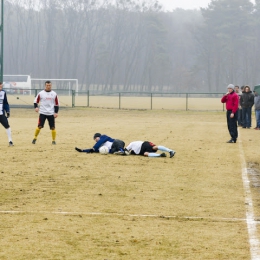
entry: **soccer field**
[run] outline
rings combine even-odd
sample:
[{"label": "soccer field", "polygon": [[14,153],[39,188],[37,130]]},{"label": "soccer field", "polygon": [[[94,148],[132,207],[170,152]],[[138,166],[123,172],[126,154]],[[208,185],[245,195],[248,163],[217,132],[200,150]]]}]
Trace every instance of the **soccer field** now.
[{"label": "soccer field", "polygon": [[[11,109],[10,123],[13,135],[14,147],[9,147],[6,134],[3,127],[0,142],[2,154],[0,201],[0,259],[110,259],[144,260],[173,259],[235,259],[259,259],[259,250],[257,242],[260,235],[257,225],[260,213],[259,206],[259,189],[258,185],[260,132],[252,129],[239,129],[239,138],[237,144],[226,144],[229,139],[224,112],[203,112],[160,110],[125,110],[88,108],[90,109],[61,109],[56,121],[57,137],[57,146],[51,145],[51,134],[47,123],[41,132],[35,145],[31,144],[39,115],[32,109]],[[176,150],[176,155],[172,158],[151,158],[136,156],[123,156],[77,153],[74,147],[89,148],[94,144],[93,135],[96,131],[129,142],[137,140],[147,140]]]}]

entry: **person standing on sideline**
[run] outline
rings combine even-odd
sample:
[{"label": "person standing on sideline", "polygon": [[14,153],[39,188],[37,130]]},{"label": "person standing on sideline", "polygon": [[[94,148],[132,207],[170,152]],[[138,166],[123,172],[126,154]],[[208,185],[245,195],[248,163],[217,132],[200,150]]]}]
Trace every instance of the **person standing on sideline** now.
[{"label": "person standing on sideline", "polygon": [[242,127],[243,125],[243,119],[242,108],[240,102],[241,97],[244,90],[244,87],[246,86],[241,86],[240,90],[241,92],[241,94],[239,98],[239,107],[241,107],[240,119],[241,125]]},{"label": "person standing on sideline", "polygon": [[251,121],[252,107],[254,104],[254,95],[250,89],[250,87],[249,86],[245,86],[244,90],[242,93],[240,100],[240,104],[242,108],[243,122],[243,128],[248,128],[248,130],[251,126]]},{"label": "person standing on sideline", "polygon": [[7,137],[8,135],[9,146],[13,146],[13,144],[11,130],[8,120],[8,119],[10,116],[10,109],[9,104],[7,99],[7,95],[5,91],[3,89],[3,84],[4,83],[0,82],[0,118],[0,122],[5,129],[6,129]]},{"label": "person standing on sideline", "polygon": [[[38,125],[35,131],[34,139],[33,139],[32,143],[35,144],[40,131],[44,126],[46,119],[48,120],[48,121],[52,136],[52,144],[55,145],[56,143],[56,137],[55,120],[58,116],[59,106],[59,102],[57,94],[52,89],[52,85],[51,81],[46,81],[45,84],[45,89],[39,92],[37,96],[35,97],[34,104],[35,112],[39,112],[39,116]],[[40,102],[40,109],[38,106]]]},{"label": "person standing on sideline", "polygon": [[260,130],[260,95],[258,95],[258,94],[255,90],[254,93],[255,94],[254,101],[255,111],[256,123],[256,127],[253,129],[257,130]]},{"label": "person standing on sideline", "polygon": [[[242,106],[241,108],[240,102],[239,102],[238,115],[238,126],[242,126]],[[242,95],[242,91],[240,91],[240,87],[239,86],[235,86],[235,91],[239,97],[239,101],[240,99],[241,95]]]},{"label": "person standing on sideline", "polygon": [[228,128],[231,138],[227,143],[236,143],[238,135],[237,127],[238,109],[239,96],[235,93],[233,84],[229,84],[227,87],[228,91],[221,99],[222,104],[223,103],[226,103],[226,107],[227,113],[226,111],[227,124]]},{"label": "person standing on sideline", "polygon": [[165,153],[158,154],[156,153],[158,150],[166,152],[169,152],[169,155],[171,159],[175,154],[176,153],[175,151],[164,146],[158,146],[148,141],[132,141],[126,148],[126,153],[129,153],[133,155],[140,155],[148,157],[167,157]]}]

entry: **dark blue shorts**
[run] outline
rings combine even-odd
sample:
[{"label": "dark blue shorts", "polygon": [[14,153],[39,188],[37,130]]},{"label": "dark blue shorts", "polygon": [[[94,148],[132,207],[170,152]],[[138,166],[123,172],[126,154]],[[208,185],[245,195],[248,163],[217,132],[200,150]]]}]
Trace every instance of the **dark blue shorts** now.
[{"label": "dark blue shorts", "polygon": [[9,124],[7,117],[4,115],[0,115],[0,122],[6,130],[7,129],[10,127]]}]

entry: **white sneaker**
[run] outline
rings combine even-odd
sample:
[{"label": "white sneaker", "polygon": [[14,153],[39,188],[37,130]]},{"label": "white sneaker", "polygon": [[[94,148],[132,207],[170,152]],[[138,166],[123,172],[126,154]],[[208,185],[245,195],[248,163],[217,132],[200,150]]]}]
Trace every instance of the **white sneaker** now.
[{"label": "white sneaker", "polygon": [[118,152],[114,152],[113,154],[120,155],[124,155],[125,153],[121,151],[116,151]]},{"label": "white sneaker", "polygon": [[125,155],[130,155],[131,154],[131,150],[128,151],[126,148],[124,151]]}]

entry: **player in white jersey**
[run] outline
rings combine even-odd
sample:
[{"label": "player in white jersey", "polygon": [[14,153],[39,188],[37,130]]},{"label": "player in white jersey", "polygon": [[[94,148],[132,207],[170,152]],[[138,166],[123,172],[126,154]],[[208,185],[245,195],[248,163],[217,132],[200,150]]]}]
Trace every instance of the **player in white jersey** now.
[{"label": "player in white jersey", "polygon": [[0,122],[6,130],[6,131],[8,138],[9,142],[9,146],[13,146],[11,131],[11,129],[7,118],[11,117],[10,116],[10,109],[9,104],[7,98],[6,92],[3,89],[3,85],[1,81],[0,83]]},{"label": "player in white jersey", "polygon": [[[38,125],[35,131],[34,139],[33,139],[32,143],[35,144],[40,131],[44,126],[46,119],[48,120],[48,121],[52,136],[52,144],[55,145],[56,143],[56,137],[55,120],[58,116],[59,106],[59,102],[57,94],[51,89],[52,85],[51,81],[46,81],[45,84],[45,89],[39,92],[35,98],[34,103],[34,107],[36,112],[39,112],[39,116]],[[40,102],[40,107],[38,107],[38,106]]]},{"label": "player in white jersey", "polygon": [[167,157],[165,153],[158,154],[156,153],[158,150],[166,152],[170,152],[169,153],[171,159],[175,154],[176,152],[173,150],[161,145],[158,146],[151,142],[147,141],[134,141],[130,143],[126,148],[129,153],[135,155],[141,155],[149,157]]}]

